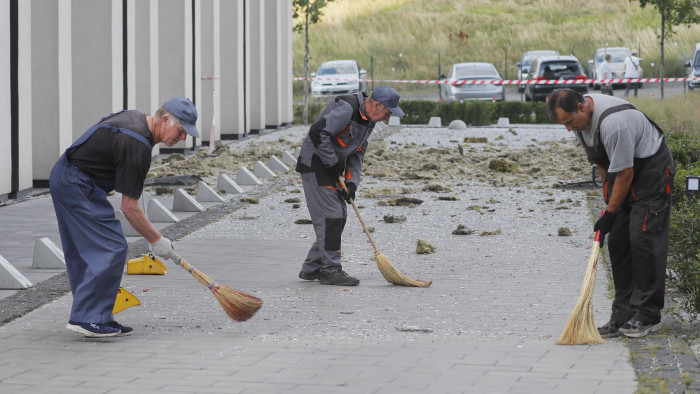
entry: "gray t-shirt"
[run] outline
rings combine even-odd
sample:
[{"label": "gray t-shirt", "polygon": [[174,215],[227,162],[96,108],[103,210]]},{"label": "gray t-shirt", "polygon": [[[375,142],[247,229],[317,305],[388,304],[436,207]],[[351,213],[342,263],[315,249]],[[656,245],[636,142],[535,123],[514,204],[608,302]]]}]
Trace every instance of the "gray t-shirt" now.
[{"label": "gray t-shirt", "polygon": [[[632,110],[624,110],[607,116],[600,125],[600,137],[610,160],[608,171],[614,173],[633,167],[634,158],[647,158],[657,153],[664,136],[658,131],[640,111]],[[624,100],[611,96],[599,94],[584,95],[594,100],[594,108],[591,121],[587,127],[582,133],[585,142],[588,146],[593,146],[593,128],[598,122],[600,115],[608,108],[623,104],[629,104]]]}]

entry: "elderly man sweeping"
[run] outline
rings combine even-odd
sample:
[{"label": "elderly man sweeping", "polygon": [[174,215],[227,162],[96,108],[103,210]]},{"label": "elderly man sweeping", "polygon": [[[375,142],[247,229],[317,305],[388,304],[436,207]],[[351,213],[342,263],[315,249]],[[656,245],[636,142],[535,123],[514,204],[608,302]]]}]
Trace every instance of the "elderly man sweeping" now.
[{"label": "elderly man sweeping", "polygon": [[131,333],[133,328],[121,325],[115,321],[112,313],[124,266],[128,245],[112,206],[107,199],[107,193],[114,190],[122,194],[121,209],[130,224],[150,242],[154,253],[165,258],[176,258],[171,241],[157,231],[138,204],[146,176],[150,168],[152,146],[161,142],[170,147],[187,136],[200,137],[196,127],[197,112],[193,103],[185,97],[177,97],[168,101],[151,116],[135,110],[127,110],[109,115],[93,126],[68,148],[53,167],[49,181],[51,194],[57,218],[73,299],[70,318],[66,328],[89,337],[105,337]]},{"label": "elderly man sweeping", "polygon": [[603,338],[624,335],[628,337],[642,337],[662,329],[661,310],[664,305],[664,298],[671,209],[671,193],[676,167],[662,129],[633,105],[621,99],[599,94],[582,95],[570,89],[554,91],[547,105],[553,119],[575,133],[585,150],[590,163],[597,165],[604,183],[603,192],[607,206],[604,214],[595,224],[594,231],[600,230],[600,246],[607,234],[615,291],[610,321],[597,330]]},{"label": "elderly man sweeping", "polygon": [[[400,95],[390,86],[379,86],[373,90],[370,98],[363,91],[356,94],[339,96],[331,100],[311,127],[302,145],[296,169],[301,174],[304,191],[316,238],[303,264],[299,277],[305,280],[319,280],[322,285],[353,286],[359,285],[359,279],[349,276],[341,267],[341,237],[347,218],[347,208],[346,201],[354,200],[356,191],[360,183],[361,172],[368,141],[376,122],[387,121],[392,114],[399,117],[405,115],[398,105]],[[341,176],[345,178],[347,193],[338,181]]]}]

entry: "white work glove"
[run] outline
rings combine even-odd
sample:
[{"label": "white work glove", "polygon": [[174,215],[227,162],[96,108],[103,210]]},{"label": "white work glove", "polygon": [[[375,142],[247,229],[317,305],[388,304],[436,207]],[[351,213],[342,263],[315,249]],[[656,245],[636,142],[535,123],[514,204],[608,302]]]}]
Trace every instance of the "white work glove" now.
[{"label": "white work glove", "polygon": [[171,241],[167,238],[161,235],[155,242],[151,243],[151,248],[153,253],[158,256],[165,259],[171,259],[177,263],[178,257],[174,251],[174,248]]}]

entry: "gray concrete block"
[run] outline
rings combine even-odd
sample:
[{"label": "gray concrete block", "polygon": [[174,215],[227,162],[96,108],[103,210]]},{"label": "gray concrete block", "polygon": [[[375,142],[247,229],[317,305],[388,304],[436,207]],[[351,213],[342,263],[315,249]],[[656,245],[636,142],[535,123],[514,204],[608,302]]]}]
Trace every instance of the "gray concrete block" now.
[{"label": "gray concrete block", "polygon": [[197,188],[196,201],[203,202],[223,202],[224,200],[217,192],[204,182],[200,181]]},{"label": "gray concrete block", "polygon": [[296,166],[297,159],[292,155],[286,151],[285,150],[282,154],[282,158],[281,159],[283,163],[288,164],[295,166]]},{"label": "gray concrete block", "polygon": [[252,173],[245,167],[241,167],[238,172],[237,183],[241,185],[263,185],[259,178]]},{"label": "gray concrete block", "polygon": [[449,123],[448,128],[451,129],[466,129],[467,127],[466,123],[464,121],[460,120],[453,120],[453,121]]},{"label": "gray concrete block", "polygon": [[128,221],[124,214],[120,209],[115,212],[115,216],[119,221],[121,225],[124,236],[129,237],[136,237],[140,235]]},{"label": "gray concrete block", "polygon": [[441,124],[441,117],[430,117],[428,125],[430,127],[442,127]]},{"label": "gray concrete block", "polygon": [[263,163],[260,161],[256,161],[254,165],[254,174],[259,178],[265,179],[266,178],[272,178],[276,177],[275,173]]},{"label": "gray concrete block", "polygon": [[179,221],[179,219],[157,199],[153,198],[148,203],[147,215],[149,219],[152,223],[174,223]]},{"label": "gray concrete block", "polygon": [[392,115],[389,120],[388,125],[390,128],[393,127],[400,127],[400,118]]},{"label": "gray concrete block", "polygon": [[510,119],[506,117],[502,117],[498,119],[497,126],[508,126],[510,125],[509,120]]},{"label": "gray concrete block", "polygon": [[32,268],[64,269],[66,268],[64,255],[61,249],[57,246],[47,237],[42,237],[35,242],[32,264]]},{"label": "gray concrete block", "polygon": [[195,200],[195,198],[190,195],[182,189],[177,189],[174,194],[173,207],[172,212],[201,212],[205,211],[205,208]]},{"label": "gray concrete block", "polygon": [[227,193],[243,194],[243,190],[238,184],[225,174],[220,174],[218,178],[217,185],[217,190],[222,190]]},{"label": "gray concrete block", "polygon": [[285,172],[289,171],[289,167],[284,164],[280,159],[273,155],[270,158],[270,163],[269,168],[274,171]]},{"label": "gray concrete block", "polygon": [[384,122],[383,121],[376,123],[374,129],[376,131],[384,131],[388,129],[388,125]]},{"label": "gray concrete block", "polygon": [[0,254],[0,289],[24,289],[32,287],[32,283],[25,277],[11,264],[2,256]]}]

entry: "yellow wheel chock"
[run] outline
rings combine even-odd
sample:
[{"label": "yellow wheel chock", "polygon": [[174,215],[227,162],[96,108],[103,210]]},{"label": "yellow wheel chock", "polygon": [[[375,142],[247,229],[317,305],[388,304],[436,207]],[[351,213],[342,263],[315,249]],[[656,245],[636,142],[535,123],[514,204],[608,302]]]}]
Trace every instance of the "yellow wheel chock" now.
[{"label": "yellow wheel chock", "polygon": [[113,314],[117,314],[119,312],[130,307],[140,305],[140,301],[131,293],[123,288],[119,287],[115,303],[113,309]]},{"label": "yellow wheel chock", "polygon": [[151,254],[145,254],[140,258],[132,259],[127,262],[127,274],[134,275],[163,275],[167,273],[167,267],[157,258]]}]

